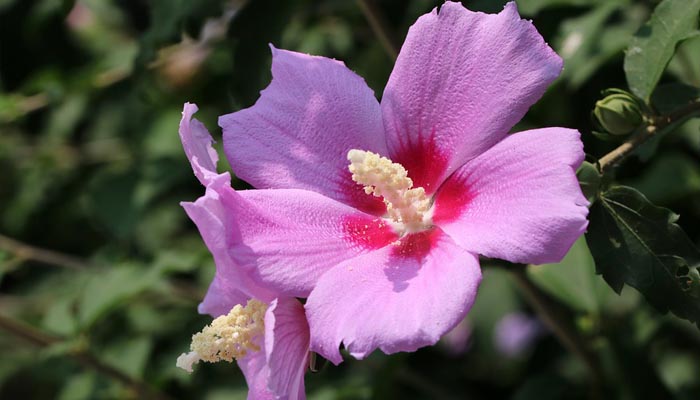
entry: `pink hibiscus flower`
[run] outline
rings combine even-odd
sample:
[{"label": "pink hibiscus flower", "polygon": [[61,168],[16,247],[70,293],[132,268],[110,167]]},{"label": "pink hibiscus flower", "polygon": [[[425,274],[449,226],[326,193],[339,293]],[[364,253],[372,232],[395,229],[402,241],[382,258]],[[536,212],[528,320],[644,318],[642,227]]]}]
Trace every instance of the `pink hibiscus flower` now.
[{"label": "pink hibiscus flower", "polygon": [[441,8],[421,17],[409,31],[380,103],[363,80],[338,61],[273,48],[272,81],[253,107],[220,117],[226,155],[237,175],[259,189],[227,193],[226,212],[233,216],[226,227],[228,255],[248,273],[244,278],[283,296],[308,298],[305,307],[310,329],[310,348],[335,363],[341,362],[340,344],[355,358],[362,358],[378,348],[387,353],[410,351],[432,344],[461,321],[473,303],[481,277],[477,254],[522,263],[558,262],[586,228],[587,204],[574,175],[584,156],[578,131],[562,128],[538,129],[507,135],[561,71],[562,62],[528,21],[520,19],[514,2],[495,15],[472,12],[453,2],[446,2]]},{"label": "pink hibiscus flower", "polygon": [[212,315],[216,319],[200,333],[193,336],[192,351],[179,357],[177,365],[192,372],[192,365],[200,361],[212,362],[237,360],[250,388],[248,399],[305,399],[304,374],[308,364],[309,344],[309,329],[303,306],[298,300],[261,287],[247,277],[229,255],[227,242],[229,221],[234,218],[227,203],[235,194],[230,184],[230,175],[226,173],[218,174],[215,167],[219,157],[211,146],[212,139],[204,126],[191,116],[197,111],[197,106],[187,103],[184,107],[180,130],[181,139],[196,176],[206,188],[206,194],[193,203],[182,203],[187,213],[197,226],[207,246],[214,256],[217,272],[200,307],[199,312]]}]

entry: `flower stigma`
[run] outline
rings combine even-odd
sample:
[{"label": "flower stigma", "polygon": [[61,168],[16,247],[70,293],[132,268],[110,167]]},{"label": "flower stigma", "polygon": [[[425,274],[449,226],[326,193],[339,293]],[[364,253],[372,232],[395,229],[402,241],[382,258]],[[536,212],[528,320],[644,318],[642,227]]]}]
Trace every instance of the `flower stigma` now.
[{"label": "flower stigma", "polygon": [[401,233],[410,232],[419,232],[430,228],[432,224],[431,200],[425,193],[424,187],[413,187],[413,182],[403,166],[373,152],[351,149],[348,153],[347,157],[350,162],[349,169],[352,174],[353,181],[364,186],[365,193],[374,195],[376,197],[382,197],[387,209],[387,213],[393,224],[394,229]]},{"label": "flower stigma", "polygon": [[226,361],[231,362],[235,359],[240,359],[247,355],[249,351],[255,352],[260,351],[259,340],[264,334],[264,316],[268,305],[258,300],[253,299],[248,301],[245,306],[237,305],[226,315],[220,316],[215,319],[200,332],[193,335],[189,353],[184,353],[179,356],[176,362],[177,367],[181,368],[191,373],[193,365],[200,361],[211,362]]}]

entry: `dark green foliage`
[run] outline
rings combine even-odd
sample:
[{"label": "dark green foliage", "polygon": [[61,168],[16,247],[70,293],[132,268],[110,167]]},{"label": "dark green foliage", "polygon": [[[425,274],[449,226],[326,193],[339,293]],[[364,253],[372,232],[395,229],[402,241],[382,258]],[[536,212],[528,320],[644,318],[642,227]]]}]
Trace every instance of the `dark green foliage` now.
[{"label": "dark green foliage", "polygon": [[[0,0],[0,317],[16,321],[48,341],[40,345],[0,326],[0,399],[135,399],[138,391],[118,374],[146,385],[154,392],[174,399],[244,399],[247,393],[239,368],[228,364],[200,365],[192,376],[174,367],[177,356],[188,349],[190,337],[211,320],[196,311],[214,272],[214,261],[178,202],[194,200],[203,193],[182,151],[177,132],[183,102],[197,102],[201,119],[222,147],[216,117],[252,105],[270,78],[270,45],[340,59],[365,79],[379,98],[393,65],[355,1],[337,0],[150,0]],[[688,113],[639,149],[621,165],[602,174],[596,161],[632,135],[601,142],[589,115],[608,87],[629,90],[642,100],[643,128],[698,102],[700,82],[700,43],[697,0],[517,0],[521,14],[532,22],[566,62],[560,78],[514,130],[554,126],[572,127],[581,131],[588,162],[578,170],[579,183],[592,204],[587,243],[580,239],[561,263],[529,267],[527,277],[560,307],[599,357],[603,379],[598,398],[700,398],[700,330],[678,316],[697,322],[700,314],[696,246],[700,240],[700,119]],[[361,362],[349,358],[337,368],[321,360],[320,372],[306,376],[309,399],[592,398],[595,394],[584,364],[550,331],[519,356],[499,354],[493,335],[503,317],[516,311],[534,315],[508,271],[484,262],[484,281],[468,318],[472,333],[466,353],[453,354],[445,342],[413,353],[388,356],[376,353]],[[399,44],[416,18],[442,2],[430,0],[374,0]],[[464,1],[470,9],[499,12],[506,0]],[[219,24],[219,33],[204,38],[202,29],[209,23]],[[236,190],[249,187],[233,177]],[[647,304],[675,315],[662,316]],[[91,355],[102,367],[84,361]],[[220,169],[229,169],[222,153]],[[640,191],[612,185],[622,182]]]},{"label": "dark green foliage", "polygon": [[643,293],[648,301],[662,312],[670,311],[679,316],[700,325],[700,276],[697,269],[700,265],[700,252],[677,224],[678,215],[665,208],[654,206],[639,192],[629,187],[617,186],[602,192],[590,211],[590,227],[586,235],[587,241],[596,263],[596,270],[616,292],[620,293],[626,283]]}]

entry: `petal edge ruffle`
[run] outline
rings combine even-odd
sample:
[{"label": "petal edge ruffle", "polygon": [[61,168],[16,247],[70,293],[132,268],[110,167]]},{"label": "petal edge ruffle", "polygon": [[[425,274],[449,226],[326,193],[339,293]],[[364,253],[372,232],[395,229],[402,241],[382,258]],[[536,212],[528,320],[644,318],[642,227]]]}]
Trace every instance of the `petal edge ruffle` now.
[{"label": "petal edge ruffle", "polygon": [[311,349],[336,364],[343,361],[338,349],[342,342],[353,357],[360,359],[365,357],[377,348],[388,354],[403,351],[414,351],[421,347],[434,344],[463,319],[473,303],[482,276],[476,256],[461,249],[444,233],[437,229],[406,236],[396,243],[344,262],[322,276],[306,302],[305,306],[311,333]]},{"label": "petal edge ruffle", "polygon": [[380,214],[385,210],[382,202],[364,193],[361,187],[354,182],[348,169],[347,152],[353,148],[386,154],[380,107],[374,95],[362,78],[352,72],[340,61],[278,49],[271,46],[273,58],[272,67],[273,79],[253,107],[220,117],[219,123],[224,132],[224,149],[235,174],[258,189],[277,188],[291,188],[311,190],[371,213]]},{"label": "petal edge ruffle", "polygon": [[416,186],[423,186],[428,194],[433,193],[448,176],[467,161],[482,153],[501,140],[543,94],[548,86],[560,73],[563,61],[544,41],[530,21],[521,20],[514,2],[508,3],[500,14],[487,14],[469,11],[459,3],[448,1],[441,8],[419,18],[409,31],[383,95],[381,105],[390,158],[406,167]]},{"label": "petal edge ruffle", "polygon": [[587,226],[588,202],[582,194],[575,172],[584,158],[583,148],[578,131],[562,128],[546,128],[515,133],[458,170],[445,182],[436,196],[433,221],[452,237],[457,243],[468,251],[513,262],[539,264],[559,262]]}]

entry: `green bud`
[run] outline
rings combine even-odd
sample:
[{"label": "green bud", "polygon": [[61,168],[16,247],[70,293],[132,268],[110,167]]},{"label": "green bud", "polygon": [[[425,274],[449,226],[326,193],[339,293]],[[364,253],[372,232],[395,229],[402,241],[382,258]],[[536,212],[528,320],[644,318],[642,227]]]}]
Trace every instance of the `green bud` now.
[{"label": "green bud", "polygon": [[599,125],[612,135],[626,135],[632,133],[643,121],[642,115],[637,100],[631,95],[621,91],[617,91],[597,102],[593,113]]}]

